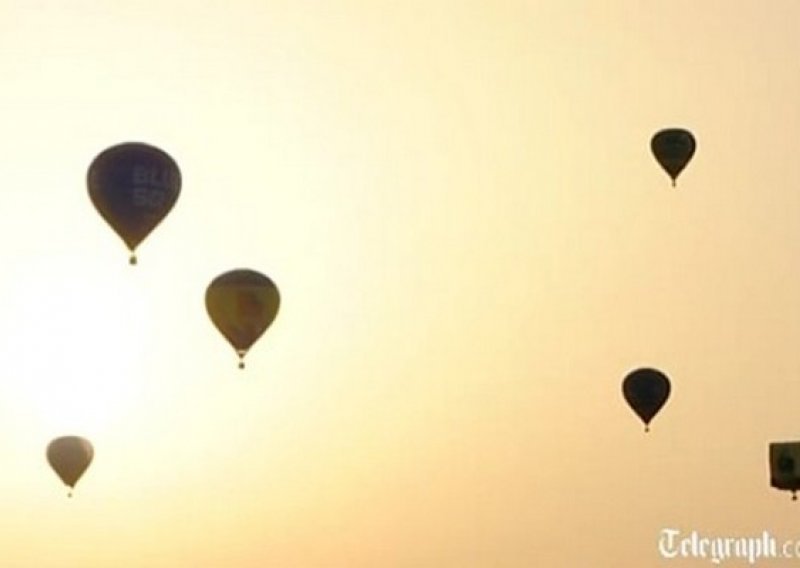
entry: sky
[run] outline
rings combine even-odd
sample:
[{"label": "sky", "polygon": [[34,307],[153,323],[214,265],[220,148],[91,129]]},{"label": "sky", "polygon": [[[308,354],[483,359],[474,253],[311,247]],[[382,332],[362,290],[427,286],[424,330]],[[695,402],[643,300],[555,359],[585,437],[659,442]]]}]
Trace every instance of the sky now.
[{"label": "sky", "polygon": [[[694,566],[714,565],[709,550],[687,544],[673,557],[664,538],[674,528],[681,539],[771,537],[779,544],[800,541],[799,504],[769,486],[768,443],[799,439],[800,339],[800,170],[796,153],[800,138],[800,5],[793,1],[697,0],[383,1],[0,1],[0,173],[2,177],[0,371],[0,565],[9,568],[246,568]],[[139,265],[129,266],[126,247],[93,208],[86,187],[86,169],[100,150],[125,141],[143,141],[168,151],[181,168],[183,187],[174,209],[137,250]],[[282,302],[278,316],[238,370],[236,355],[205,314],[204,289],[216,275],[234,268],[258,269],[278,284]],[[673,394],[647,433],[620,393],[623,376],[641,365],[659,368],[671,378]],[[69,433],[91,439],[96,456],[71,497],[44,458],[48,441]],[[674,188],[649,151],[650,137],[663,127],[687,127],[697,138],[697,152]],[[757,558],[757,566],[800,566],[796,558]],[[717,558],[719,565],[750,566],[745,558]]]}]

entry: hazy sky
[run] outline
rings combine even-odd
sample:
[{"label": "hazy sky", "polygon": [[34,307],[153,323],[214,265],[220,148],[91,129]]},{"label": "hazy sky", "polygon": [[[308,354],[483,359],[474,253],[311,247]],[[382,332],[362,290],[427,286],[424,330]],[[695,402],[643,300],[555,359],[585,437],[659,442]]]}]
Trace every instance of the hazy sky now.
[{"label": "hazy sky", "polygon": [[[0,564],[5,568],[463,568],[704,566],[711,558],[663,558],[658,549],[663,529],[721,537],[757,537],[767,530],[778,542],[800,540],[800,503],[769,487],[767,443],[800,438],[796,401],[800,395],[800,57],[800,4],[794,1],[415,1],[0,1],[0,125],[2,308],[0,435]],[[93,209],[84,183],[89,162],[104,148],[123,141],[144,141],[169,151],[182,169],[183,190],[174,210],[138,250],[139,264],[131,268],[124,245]],[[282,311],[239,371],[235,354],[207,318],[202,297],[213,276],[241,266],[268,274],[282,291]],[[672,379],[673,394],[647,435],[620,393],[623,375],[641,365],[658,367]],[[94,443],[95,459],[71,498],[44,459],[46,443],[62,434],[84,435]],[[649,152],[650,136],[669,125],[690,128],[698,139],[697,153],[674,189]],[[796,559],[761,559],[759,566],[799,566]]]}]

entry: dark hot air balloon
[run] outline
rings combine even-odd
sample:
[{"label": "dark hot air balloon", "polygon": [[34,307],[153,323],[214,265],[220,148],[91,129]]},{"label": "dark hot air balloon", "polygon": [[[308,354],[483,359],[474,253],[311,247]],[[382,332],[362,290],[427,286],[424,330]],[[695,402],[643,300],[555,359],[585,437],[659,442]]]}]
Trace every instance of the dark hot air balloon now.
[{"label": "dark hot air balloon", "polygon": [[165,217],[173,207],[179,195],[181,186],[181,174],[175,161],[161,149],[142,143],[123,143],[104,150],[91,162],[87,176],[87,185],[92,202],[102,217],[122,239],[131,252],[130,263],[136,264],[135,249]]},{"label": "dark hot air balloon", "polygon": [[666,375],[656,369],[648,368],[641,368],[631,372],[625,377],[622,387],[625,400],[645,424],[645,431],[649,431],[649,423],[665,404],[670,394],[670,383]]},{"label": "dark hot air balloon", "polygon": [[659,131],[651,138],[651,149],[657,161],[669,175],[674,188],[676,179],[692,158],[695,152],[696,144],[694,136],[687,130],[679,128],[671,128]]},{"label": "dark hot air balloon", "polygon": [[280,303],[280,296],[276,285],[266,276],[253,270],[245,269],[238,269],[227,272],[216,277],[207,288],[205,298],[206,309],[214,325],[230,343],[236,351],[240,359],[239,367],[244,368],[244,356],[257,339],[264,333],[276,317]]},{"label": "dark hot air balloon", "polygon": [[791,491],[793,500],[797,500],[796,492],[800,489],[800,442],[778,442],[769,444],[770,484],[775,489]]},{"label": "dark hot air balloon", "polygon": [[[46,456],[50,465],[65,484],[72,489],[89,466],[93,458],[93,448],[89,440],[76,436],[64,436],[52,440],[47,448]],[[72,490],[68,495],[72,496]]]}]

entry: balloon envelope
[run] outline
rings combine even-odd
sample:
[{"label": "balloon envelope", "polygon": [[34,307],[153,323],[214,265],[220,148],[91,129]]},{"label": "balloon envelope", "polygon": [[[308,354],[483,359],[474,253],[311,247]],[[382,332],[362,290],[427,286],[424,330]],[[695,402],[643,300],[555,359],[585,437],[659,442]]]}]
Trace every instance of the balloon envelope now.
[{"label": "balloon envelope", "polygon": [[668,399],[670,392],[670,383],[666,375],[656,369],[648,368],[641,368],[628,373],[623,382],[623,394],[626,401],[647,427],[652,419],[660,410]]},{"label": "balloon envelope", "polygon": [[794,493],[800,489],[800,442],[777,442],[769,444],[770,480],[770,485],[774,488],[782,490],[788,490]]},{"label": "balloon envelope", "polygon": [[130,262],[135,263],[134,250],[166,216],[175,204],[181,189],[181,174],[175,161],[161,149],[142,143],[123,143],[106,149],[93,159],[88,170],[87,179],[88,191],[93,204],[102,217],[122,239],[132,253]]},{"label": "balloon envelope", "polygon": [[687,130],[679,128],[672,128],[662,130],[656,133],[651,140],[651,149],[658,162],[671,178],[674,186],[677,177],[689,162],[695,153],[696,143],[694,136]]},{"label": "balloon envelope", "polygon": [[89,440],[76,436],[67,436],[54,439],[48,446],[46,454],[48,462],[57,474],[66,485],[73,488],[90,464],[93,458],[93,448]]},{"label": "balloon envelope", "polygon": [[250,269],[237,269],[219,275],[211,282],[206,291],[205,302],[207,311],[214,325],[230,343],[240,357],[240,367],[244,366],[242,360],[245,354],[255,342],[266,330],[276,317],[280,303],[280,297],[277,287],[267,276]]}]

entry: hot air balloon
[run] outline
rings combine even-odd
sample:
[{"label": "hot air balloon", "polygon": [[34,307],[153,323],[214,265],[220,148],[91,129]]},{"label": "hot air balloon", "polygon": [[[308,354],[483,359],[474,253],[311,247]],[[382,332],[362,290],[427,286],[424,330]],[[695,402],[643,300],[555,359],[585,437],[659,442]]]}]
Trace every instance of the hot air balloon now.
[{"label": "hot air balloon", "polygon": [[673,187],[676,183],[676,179],[692,158],[695,152],[696,144],[694,136],[687,130],[679,128],[671,128],[658,131],[651,139],[651,149],[658,162],[671,178]]},{"label": "hot air balloon", "polygon": [[72,497],[72,490],[90,464],[93,458],[93,448],[89,440],[76,436],[64,436],[52,440],[48,446],[46,454],[48,462],[61,479],[70,489],[69,496]]},{"label": "hot air balloon", "polygon": [[787,490],[792,492],[792,499],[797,501],[796,491],[800,490],[800,442],[778,442],[769,444],[770,481],[770,485],[774,488],[781,490]]},{"label": "hot air balloon", "polygon": [[629,405],[645,424],[645,431],[649,431],[649,423],[660,410],[668,399],[670,392],[670,383],[666,375],[656,369],[648,368],[641,368],[628,373],[623,382],[623,395]]},{"label": "hot air balloon", "polygon": [[205,300],[206,308],[212,322],[233,347],[239,357],[239,367],[244,368],[244,356],[257,339],[263,334],[276,317],[280,302],[280,297],[277,287],[267,276],[250,269],[237,269],[219,275],[211,282],[206,291]]},{"label": "hot air balloon", "polygon": [[173,207],[179,195],[181,186],[181,174],[176,162],[162,150],[146,144],[130,142],[112,146],[95,157],[88,170],[87,183],[90,197],[95,207],[102,217],[122,239],[131,252],[130,263],[136,264],[135,249],[165,217]]}]

